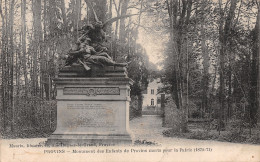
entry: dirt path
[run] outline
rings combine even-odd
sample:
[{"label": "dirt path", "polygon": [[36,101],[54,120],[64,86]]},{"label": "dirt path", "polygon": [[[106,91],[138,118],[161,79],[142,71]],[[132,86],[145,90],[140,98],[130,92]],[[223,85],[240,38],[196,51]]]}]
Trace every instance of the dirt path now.
[{"label": "dirt path", "polygon": [[162,121],[160,116],[156,116],[148,115],[147,116],[143,116],[139,118],[136,118],[130,121],[130,127],[132,132],[133,132],[135,140],[146,140],[152,142],[156,142],[156,143],[162,139],[163,137],[164,139],[162,132],[167,128],[163,128],[162,125]]}]

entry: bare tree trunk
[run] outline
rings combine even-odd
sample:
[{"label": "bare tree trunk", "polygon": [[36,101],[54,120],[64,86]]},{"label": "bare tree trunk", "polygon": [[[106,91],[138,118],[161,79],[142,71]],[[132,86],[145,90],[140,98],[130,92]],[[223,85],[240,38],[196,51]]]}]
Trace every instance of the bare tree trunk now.
[{"label": "bare tree trunk", "polygon": [[189,65],[189,59],[188,55],[189,53],[187,49],[187,63],[185,64],[187,64],[186,79],[187,80],[186,83],[186,103],[187,115],[187,119],[188,121],[190,111],[189,108],[189,72],[190,74],[189,70],[190,72]]},{"label": "bare tree trunk", "polygon": [[76,23],[75,24],[75,28],[77,32],[77,40],[79,36],[78,29],[80,28],[81,14],[81,0],[76,0],[75,11],[75,17]]},{"label": "bare tree trunk", "polygon": [[[258,120],[260,119],[260,6],[258,6],[258,14],[257,18],[258,30],[258,72],[257,75],[258,73],[257,91],[258,89],[257,94],[257,99],[258,115]],[[257,121],[259,123],[260,121]],[[260,5],[259,3],[258,5]]]},{"label": "bare tree trunk", "polygon": [[232,74],[231,63],[231,59],[229,59],[228,75],[228,105],[227,109],[228,107],[227,114],[227,118],[228,120],[231,116],[231,109],[232,99],[231,101],[232,95]]},{"label": "bare tree trunk", "polygon": [[[124,18],[120,20],[119,35],[119,40],[122,42],[120,43],[125,43],[126,41],[126,37],[125,24],[125,20]],[[122,3],[121,11],[121,15],[120,16],[126,15],[127,11],[127,7],[128,7],[129,0],[123,0]]]},{"label": "bare tree trunk", "polygon": [[[71,2],[70,2],[72,6],[72,17],[73,17],[71,21],[72,21],[73,33],[74,41],[76,41],[78,36],[78,17],[79,13],[78,4],[78,0],[71,0]],[[54,9],[53,12],[55,12],[55,8],[52,9]]]},{"label": "bare tree trunk", "polygon": [[[15,73],[16,79],[15,77],[17,88],[15,92],[15,95],[19,95],[20,89],[21,88],[20,85],[20,76],[21,60],[20,62],[21,58],[20,60],[21,56],[21,51],[18,49],[21,49],[21,32],[19,35],[19,43],[16,41],[15,42],[16,47],[15,50],[16,48],[15,52],[16,56],[15,54]],[[15,40],[17,40],[15,36],[14,40]]]},{"label": "bare tree trunk", "polygon": [[[115,62],[116,60],[117,62],[117,46],[118,32],[119,20],[117,20],[116,23],[115,30],[114,39],[112,41],[112,48],[113,46],[112,52],[112,56]],[[120,14],[122,0],[119,0],[118,8],[115,1],[116,0],[113,0],[113,3],[115,7],[117,15],[118,17]]]},{"label": "bare tree trunk", "polygon": [[208,50],[206,43],[206,41],[205,31],[204,31],[205,29],[203,24],[201,27],[202,38],[201,45],[202,49],[203,65],[203,74],[202,85],[203,89],[202,100],[202,107],[204,111],[205,112],[209,112],[208,103],[208,97],[209,75],[209,62],[210,60]]},{"label": "bare tree trunk", "polygon": [[7,89],[6,69],[7,71],[6,52],[8,38],[7,35],[7,26],[8,28],[7,21],[6,22],[8,14],[7,16],[6,0],[5,1],[5,17],[2,10],[2,4],[3,4],[2,0],[0,2],[0,7],[2,22],[2,36],[1,52],[1,64],[2,72],[1,83],[2,81],[1,87],[2,107],[1,114],[3,117],[1,123],[2,128],[3,126],[3,132],[7,131],[6,130],[7,122],[6,118],[7,120],[7,93],[6,95],[7,90],[6,87]]},{"label": "bare tree trunk", "polygon": [[[109,0],[109,6],[108,17],[109,19],[112,18],[112,13],[113,5],[112,1],[113,3],[113,0]],[[107,31],[107,34],[111,36],[112,34],[112,24],[108,26],[108,28],[107,26],[105,30]]]},{"label": "bare tree trunk", "polygon": [[67,30],[68,23],[67,25],[66,11],[65,4],[64,0],[61,0],[61,11],[63,22],[63,26],[64,32],[67,32],[68,28]]},{"label": "bare tree trunk", "polygon": [[21,24],[22,38],[22,53],[23,53],[22,57],[22,61],[23,73],[25,81],[25,94],[27,97],[28,93],[28,89],[29,91],[28,84],[28,79],[27,75],[28,75],[27,71],[27,67],[26,50],[26,0],[22,0],[21,5],[21,15],[22,17],[21,22],[22,26]]},{"label": "bare tree trunk", "polygon": [[[190,15],[192,7],[192,1],[186,1],[184,0],[180,2],[181,1],[175,0],[167,0],[166,2],[167,4],[168,12],[170,20],[170,38],[172,54],[169,59],[171,60],[172,64],[173,65],[169,65],[169,69],[171,69],[171,74],[172,78],[170,79],[171,81],[172,91],[174,100],[177,107],[183,113],[180,120],[181,120],[180,132],[184,132],[187,131],[187,121],[185,112],[187,112],[183,106],[182,94],[183,94],[183,70],[182,72],[183,66],[183,62],[182,45],[183,37],[186,32],[187,25],[189,24]],[[180,13],[180,16],[178,16],[178,13]]]},{"label": "bare tree trunk", "polygon": [[[92,7],[93,7],[99,20],[103,22],[105,21],[107,17],[106,18],[107,4],[107,0],[100,0],[96,1],[92,0],[85,0],[86,4],[89,5],[90,2],[90,5],[93,5],[91,6],[87,6],[90,8],[89,16],[90,22],[96,22],[94,14],[92,10]],[[91,2],[96,2],[94,3]]]},{"label": "bare tree trunk", "polygon": [[259,89],[259,79],[258,81],[259,75],[259,39],[260,39],[259,35],[260,31],[259,26],[260,17],[259,12],[259,8],[258,10],[258,14],[255,27],[253,33],[253,41],[254,43],[252,51],[252,55],[251,70],[251,74],[250,83],[251,87],[249,97],[250,95],[250,112],[251,126],[257,124],[257,112],[259,105],[258,107],[259,96],[259,92],[256,91]]},{"label": "bare tree trunk", "polygon": [[14,113],[14,103],[13,99],[14,93],[14,87],[13,82],[14,78],[13,74],[14,66],[14,42],[13,38],[14,34],[13,32],[14,14],[14,0],[11,0],[9,3],[9,16],[10,14],[9,20],[10,26],[9,24],[10,36],[10,47],[9,51],[10,59],[9,65],[10,63],[10,75],[9,73],[10,79],[10,93],[9,91],[10,99],[10,109],[11,127],[11,132],[13,132],[14,121],[13,117]]},{"label": "bare tree trunk", "polygon": [[[117,16],[121,15],[120,14],[122,0],[119,0],[119,3],[117,8],[115,0],[113,0],[116,11],[117,12]],[[119,20],[116,21],[115,35],[115,39],[119,38],[118,37],[118,28]]]},{"label": "bare tree trunk", "polygon": [[230,32],[233,20],[235,15],[235,11],[237,2],[237,0],[231,0],[231,2],[228,14],[226,20],[224,17],[224,12],[221,6],[222,4],[221,0],[219,0],[220,11],[220,15],[219,36],[219,40],[221,45],[220,50],[220,87],[219,98],[220,103],[219,116],[219,132],[224,126],[224,124],[223,124],[225,117],[225,78],[224,80],[225,74],[224,75],[225,68],[225,57],[227,50],[227,46],[229,39]]},{"label": "bare tree trunk", "polygon": [[34,47],[33,60],[33,64],[32,85],[32,94],[36,96],[38,93],[39,88],[38,85],[38,64],[38,58],[41,57],[42,40],[43,40],[41,20],[41,0],[33,0],[32,2],[33,14],[33,18],[34,36],[34,44],[33,49]]},{"label": "bare tree trunk", "polygon": [[[42,0],[34,0],[32,1],[33,21],[33,36],[32,41],[33,39],[32,46],[32,52],[33,50],[32,57],[32,64],[31,66],[32,72],[31,76],[32,80],[32,96],[39,96],[39,91],[41,96],[41,89],[39,89],[39,84],[42,89],[42,73],[41,74],[42,68],[42,63],[43,55],[42,57],[43,52],[42,47],[43,39],[41,19],[41,4]],[[33,127],[37,127],[37,120],[35,115],[36,113],[35,107],[33,106],[32,105],[30,112],[31,113],[30,116],[31,123]],[[40,78],[40,83],[39,81]]]},{"label": "bare tree trunk", "polygon": [[[47,7],[45,7],[44,8],[45,17],[48,17],[49,19],[49,27],[46,23],[45,21],[44,26],[45,30],[48,27],[51,34],[50,40],[45,40],[45,44],[48,46],[45,46],[45,50],[49,52],[44,53],[46,54],[42,53],[43,57],[41,65],[42,71],[41,69],[43,85],[46,98],[48,101],[51,97],[51,84],[49,80],[51,74],[49,73],[53,73],[50,71],[51,61],[51,52],[55,52],[52,49],[52,48],[55,44],[56,43],[52,43],[50,46],[50,41],[54,41],[55,34],[57,27],[56,13],[56,9],[57,5],[56,0],[49,0],[49,9],[47,13]],[[63,23],[67,24],[66,23],[66,15],[63,15],[66,13],[62,13],[62,17],[64,21]],[[63,12],[65,12],[64,8],[61,5],[62,11]],[[46,2],[45,1],[45,6],[46,6]],[[46,35],[46,33],[43,34]],[[65,27],[66,29],[66,26]],[[46,61],[43,61],[44,60]]]}]

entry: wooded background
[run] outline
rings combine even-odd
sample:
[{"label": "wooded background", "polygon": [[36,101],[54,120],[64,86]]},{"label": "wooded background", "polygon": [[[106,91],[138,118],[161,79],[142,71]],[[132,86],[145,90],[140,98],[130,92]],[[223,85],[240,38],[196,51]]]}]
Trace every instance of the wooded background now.
[{"label": "wooded background", "polygon": [[[181,123],[178,130],[182,132],[186,132],[188,118],[204,118],[217,120],[218,131],[225,129],[229,122],[235,122],[239,128],[251,128],[256,127],[259,118],[258,114],[260,105],[260,58],[259,53],[260,35],[259,28],[260,8],[258,0],[144,0],[60,0],[0,0],[1,59],[0,63],[1,89],[1,134],[8,137],[11,133],[25,136],[29,132],[49,133],[55,129],[55,100],[56,92],[53,80],[64,63],[61,58],[68,52],[79,36],[79,30],[83,25],[94,21],[94,15],[92,9],[86,4],[91,2],[99,18],[103,23],[110,18],[130,14],[138,14],[134,16],[118,20],[106,29],[109,38],[106,44],[113,59],[118,62],[131,61],[128,70],[128,76],[135,81],[131,89],[131,117],[141,116],[142,92],[147,86],[149,78],[160,77],[165,86],[160,91],[171,95],[174,101],[173,105],[182,112],[180,119]],[[164,39],[158,39],[158,42],[163,41],[163,49],[160,54],[163,60],[159,65],[151,63],[145,49],[137,41],[140,31],[149,35],[154,35],[155,40],[159,34]],[[161,66],[163,70],[158,70],[155,66]],[[191,102],[195,105],[191,109]]]}]

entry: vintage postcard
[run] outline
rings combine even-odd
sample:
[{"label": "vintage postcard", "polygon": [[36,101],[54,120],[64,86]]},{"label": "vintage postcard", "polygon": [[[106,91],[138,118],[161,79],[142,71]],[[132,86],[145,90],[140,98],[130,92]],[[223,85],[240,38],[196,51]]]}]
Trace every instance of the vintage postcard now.
[{"label": "vintage postcard", "polygon": [[260,161],[260,0],[105,0],[0,0],[0,125],[0,162],[76,162],[85,161],[130,162],[214,161]]}]

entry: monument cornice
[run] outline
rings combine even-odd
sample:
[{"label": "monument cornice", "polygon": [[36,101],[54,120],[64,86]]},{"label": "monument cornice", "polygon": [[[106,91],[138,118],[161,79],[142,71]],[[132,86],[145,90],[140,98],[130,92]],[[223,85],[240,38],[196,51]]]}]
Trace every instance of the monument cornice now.
[{"label": "monument cornice", "polygon": [[73,85],[77,85],[81,84],[88,85],[123,85],[127,84],[131,85],[133,84],[133,80],[129,78],[116,77],[106,78],[83,78],[85,77],[79,78],[62,78],[58,77],[60,78],[55,78],[54,80],[56,84],[58,83],[60,85],[64,85],[68,84]]}]

